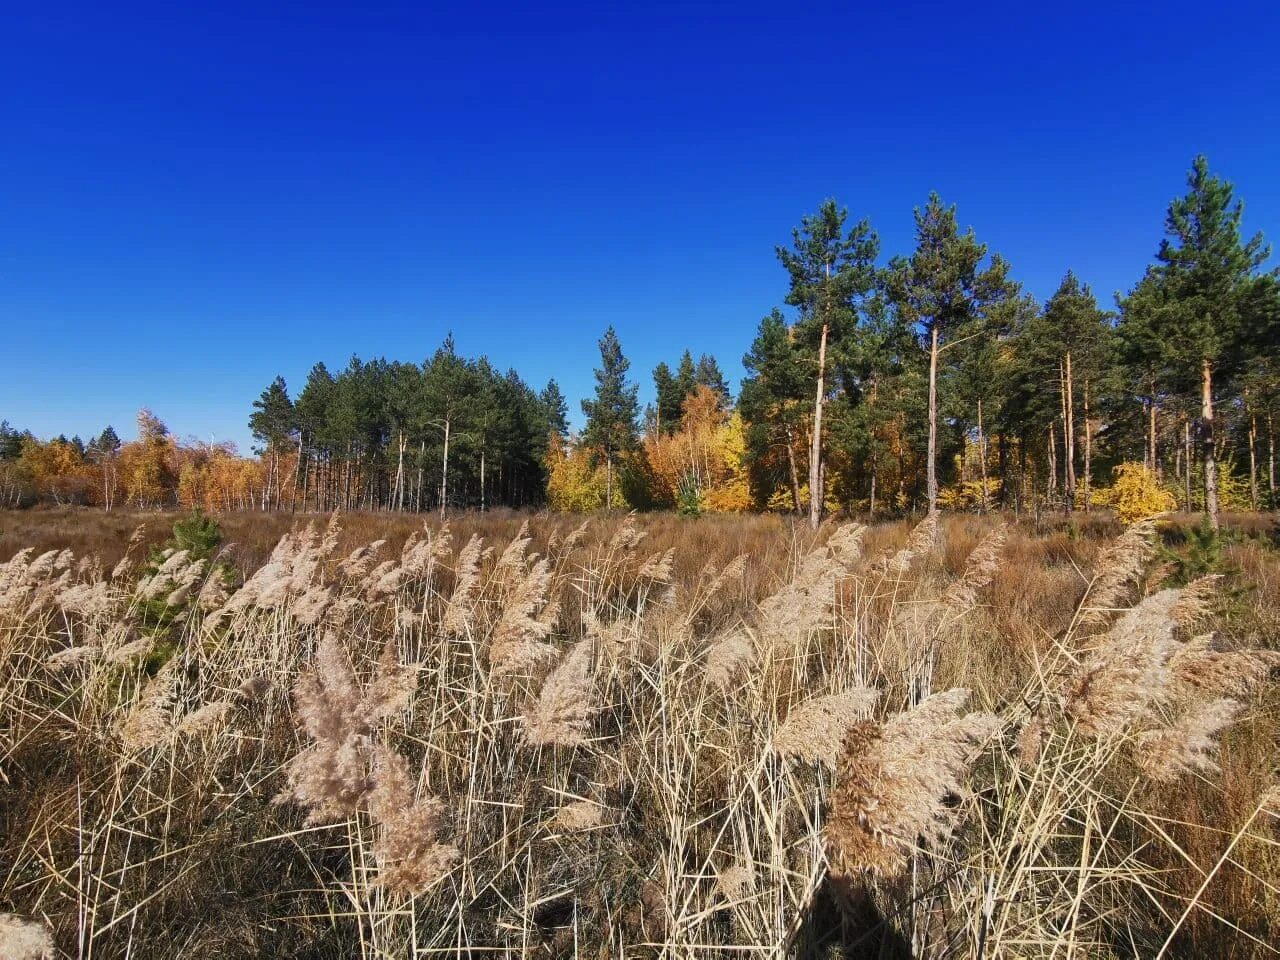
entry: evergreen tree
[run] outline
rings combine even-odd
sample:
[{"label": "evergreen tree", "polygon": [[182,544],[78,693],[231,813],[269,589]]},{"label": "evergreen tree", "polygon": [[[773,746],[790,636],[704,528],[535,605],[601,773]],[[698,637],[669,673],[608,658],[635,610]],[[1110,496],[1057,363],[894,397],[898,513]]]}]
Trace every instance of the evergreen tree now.
[{"label": "evergreen tree", "polygon": [[727,407],[731,405],[731,394],[729,388],[714,356],[705,353],[700,356],[696,366],[694,377],[695,385],[708,387],[719,399],[722,407]]},{"label": "evergreen tree", "polygon": [[842,341],[855,329],[862,300],[874,291],[878,276],[875,264],[880,242],[866,219],[855,224],[846,234],[844,228],[848,213],[833,200],[826,200],[814,215],[804,217],[800,226],[793,230],[793,248],[777,247],[775,252],[790,277],[790,290],[785,302],[799,309],[800,319],[796,329],[800,340],[810,351],[816,351],[816,380],[810,442],[809,473],[810,525],[816,529],[820,521],[823,507],[823,449],[822,418],[828,387],[826,377],[828,340]]},{"label": "evergreen tree", "polygon": [[993,302],[1008,299],[1007,264],[995,255],[985,269],[980,268],[988,249],[977,241],[972,229],[961,235],[957,224],[954,206],[946,207],[934,192],[923,210],[915,209],[916,249],[909,258],[895,257],[888,270],[888,288],[893,303],[905,321],[920,329],[929,355],[928,445],[926,465],[929,512],[937,511],[937,432],[938,410],[937,391],[939,356],[955,338],[982,335],[973,329]]},{"label": "evergreen tree", "polygon": [[[739,409],[747,423],[747,443],[758,500],[767,504],[778,481],[779,465],[783,467],[783,479],[790,489],[792,507],[797,516],[801,511],[797,450],[811,399],[806,388],[808,377],[783,314],[776,308],[762,319],[754,342],[742,361],[746,372],[740,391]],[[785,455],[781,465],[777,454]]]},{"label": "evergreen tree", "polygon": [[554,378],[549,380],[539,397],[550,432],[561,438],[566,437],[569,431],[567,415],[568,408],[567,401]]},{"label": "evergreen tree", "polygon": [[264,445],[262,451],[268,457],[268,466],[262,500],[262,509],[266,510],[273,504],[278,508],[281,502],[280,457],[283,447],[291,441],[295,431],[294,408],[283,377],[277,376],[254,403],[254,413],[250,416],[248,424],[255,438]]},{"label": "evergreen tree", "polygon": [[1260,232],[1243,241],[1240,230],[1244,204],[1234,198],[1233,184],[1210,174],[1206,157],[1198,156],[1187,179],[1188,194],[1171,202],[1165,221],[1166,237],[1159,247],[1155,274],[1167,297],[1166,308],[1156,314],[1157,335],[1174,362],[1199,371],[1200,399],[1199,439],[1203,455],[1205,511],[1213,528],[1218,526],[1218,496],[1214,428],[1214,391],[1224,389],[1241,367],[1248,345],[1247,331],[1258,325],[1249,312],[1256,306],[1252,287],[1259,279],[1255,273],[1271,254]]},{"label": "evergreen tree", "polygon": [[582,409],[587,418],[582,440],[605,458],[607,474],[606,485],[606,507],[613,506],[613,476],[615,459],[634,448],[637,440],[638,387],[627,384],[626,378],[629,362],[624,356],[615,331],[611,325],[599,342],[602,364],[595,372],[596,388],[594,400],[582,400]]},{"label": "evergreen tree", "polygon": [[656,394],[654,413],[658,431],[669,434],[674,432],[678,426],[685,396],[666,362],[659,362],[652,371]]}]

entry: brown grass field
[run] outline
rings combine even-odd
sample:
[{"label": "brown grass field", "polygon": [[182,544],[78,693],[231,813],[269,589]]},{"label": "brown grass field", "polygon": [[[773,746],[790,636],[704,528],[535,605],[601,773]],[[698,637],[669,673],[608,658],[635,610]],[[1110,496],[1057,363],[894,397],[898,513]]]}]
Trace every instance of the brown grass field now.
[{"label": "brown grass field", "polygon": [[463,515],[442,524],[396,514],[220,516],[224,542],[207,556],[173,541],[176,515],[59,510],[0,514],[0,958],[806,957],[1035,958],[1270,957],[1280,952],[1280,696],[1280,550],[1273,516],[1228,516],[1221,541],[1198,541],[1195,518],[1172,516],[1124,529],[1104,515],[1032,524],[1012,517],[944,516],[939,523],[827,524],[816,535],[782,517]]}]

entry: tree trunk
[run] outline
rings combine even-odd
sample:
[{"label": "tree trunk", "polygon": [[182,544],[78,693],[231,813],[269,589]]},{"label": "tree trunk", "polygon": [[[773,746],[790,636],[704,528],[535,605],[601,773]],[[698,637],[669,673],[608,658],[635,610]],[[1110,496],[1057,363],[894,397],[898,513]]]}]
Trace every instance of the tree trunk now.
[{"label": "tree trunk", "polygon": [[1248,432],[1248,441],[1250,465],[1250,486],[1251,508],[1254,512],[1258,511],[1259,505],[1256,446],[1257,436],[1257,423],[1256,416],[1251,413]]},{"label": "tree trunk", "polygon": [[444,430],[442,464],[442,475],[440,493],[440,517],[443,522],[445,517],[447,500],[447,488],[449,448],[451,423],[447,416],[444,422]]},{"label": "tree trunk", "polygon": [[1083,385],[1084,442],[1083,484],[1084,488],[1084,510],[1087,515],[1091,512],[1091,480],[1092,458],[1092,426],[1090,416],[1090,399],[1089,384],[1087,379]]},{"label": "tree trunk", "polygon": [[1183,476],[1185,499],[1185,508],[1188,513],[1192,511],[1192,482],[1191,478],[1192,448],[1190,422],[1190,418],[1184,415],[1183,420],[1184,433],[1183,454]]},{"label": "tree trunk", "polygon": [[612,493],[613,471],[612,469],[613,459],[611,452],[607,452],[606,457],[607,470],[606,471],[606,493],[605,508],[606,512],[610,511],[612,507]]},{"label": "tree trunk", "polygon": [[938,359],[938,333],[936,323],[931,326],[930,337],[930,356],[928,402],[928,432],[926,473],[927,485],[928,510],[931,515],[937,512],[937,501],[938,489],[936,469],[937,421],[937,391],[936,387]]},{"label": "tree trunk", "polygon": [[1074,421],[1074,402],[1072,376],[1072,359],[1070,351],[1066,351],[1064,360],[1062,388],[1062,401],[1064,416],[1064,451],[1065,469],[1064,486],[1065,490],[1064,509],[1069,515],[1074,509],[1076,482],[1074,455],[1075,450]]},{"label": "tree trunk", "polygon": [[480,470],[480,511],[483,513],[486,509],[486,493],[485,489],[486,467],[486,451],[483,444],[481,449]]},{"label": "tree trunk", "polygon": [[823,504],[823,482],[821,437],[823,412],[825,359],[829,326],[825,322],[821,329],[815,399],[815,406],[809,468],[810,516],[810,527],[817,530],[821,520]]},{"label": "tree trunk", "polygon": [[1151,473],[1158,477],[1160,473],[1157,452],[1157,405],[1154,395],[1153,387],[1153,396],[1148,405],[1148,457]]},{"label": "tree trunk", "polygon": [[1058,468],[1054,424],[1052,419],[1049,424],[1047,445],[1048,453],[1049,476],[1046,493],[1046,498],[1050,505],[1056,493]]},{"label": "tree trunk", "polygon": [[1280,505],[1277,501],[1276,490],[1275,449],[1275,441],[1272,416],[1269,412],[1266,419],[1268,436],[1268,483],[1270,506],[1274,510]]},{"label": "tree trunk", "polygon": [[978,443],[980,461],[981,495],[980,512],[985,514],[988,508],[988,493],[987,456],[986,440],[983,428],[983,404],[980,397],[977,401],[977,421]]},{"label": "tree trunk", "polygon": [[786,428],[786,435],[787,439],[786,446],[788,457],[789,473],[794,513],[798,516],[802,513],[799,491],[798,470],[795,456],[794,439],[791,428],[789,424]]},{"label": "tree trunk", "polygon": [[1219,527],[1219,512],[1216,465],[1214,450],[1212,379],[1212,367],[1210,361],[1204,359],[1201,371],[1202,435],[1205,481],[1205,510],[1211,527],[1216,531]]}]

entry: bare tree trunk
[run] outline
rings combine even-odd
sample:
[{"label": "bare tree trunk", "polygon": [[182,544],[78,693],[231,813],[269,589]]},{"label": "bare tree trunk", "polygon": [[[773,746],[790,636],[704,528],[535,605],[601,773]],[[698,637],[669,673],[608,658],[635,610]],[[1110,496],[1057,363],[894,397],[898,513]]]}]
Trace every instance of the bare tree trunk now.
[{"label": "bare tree trunk", "polygon": [[1147,457],[1152,475],[1158,476],[1160,472],[1157,455],[1157,405],[1153,395],[1148,405],[1148,444]]},{"label": "bare tree trunk", "polygon": [[873,458],[870,480],[870,492],[868,520],[874,518],[876,507],[876,478],[874,460]]},{"label": "bare tree trunk", "polygon": [[987,448],[983,425],[983,404],[980,397],[977,401],[977,423],[981,484],[981,495],[980,512],[984,514],[988,508]]},{"label": "bare tree trunk", "polygon": [[817,530],[821,520],[823,501],[822,449],[821,444],[825,373],[825,358],[829,326],[825,322],[821,329],[815,399],[815,406],[809,467],[810,515],[810,527]]},{"label": "bare tree trunk", "polygon": [[480,470],[480,510],[482,513],[486,511],[486,495],[485,488],[486,466],[486,451],[483,444],[481,449]]},{"label": "bare tree trunk", "polygon": [[1266,419],[1268,436],[1268,484],[1270,505],[1273,510],[1277,508],[1275,457],[1275,441],[1272,416],[1269,412]]},{"label": "bare tree trunk", "polygon": [[405,481],[404,462],[404,457],[407,441],[404,431],[400,430],[398,434],[397,455],[397,467],[395,481],[395,490],[392,498],[396,511],[403,510]]},{"label": "bare tree trunk", "polygon": [[443,522],[445,516],[447,501],[447,489],[448,465],[450,434],[451,425],[450,418],[446,417],[444,424],[444,436],[442,462],[442,475],[440,493],[440,517]]},{"label": "bare tree trunk", "polygon": [[612,506],[613,458],[611,452],[607,452],[606,459],[607,468],[606,473],[606,495],[605,508],[606,512],[611,510]]},{"label": "bare tree trunk", "polygon": [[1202,364],[1202,388],[1201,392],[1202,410],[1202,439],[1204,455],[1205,509],[1212,529],[1219,529],[1219,511],[1216,462],[1214,455],[1214,437],[1212,385],[1212,367],[1210,361],[1204,360]]},{"label": "bare tree trunk", "polygon": [[1191,478],[1192,448],[1190,421],[1189,416],[1183,415],[1183,446],[1182,465],[1185,499],[1185,510],[1190,513],[1192,509],[1192,482]]},{"label": "bare tree trunk", "polygon": [[794,439],[791,427],[787,425],[786,430],[787,439],[786,446],[788,457],[789,473],[794,513],[798,516],[802,513],[799,491],[798,470],[795,456]]},{"label": "bare tree trunk", "polygon": [[1051,505],[1056,493],[1058,467],[1054,423],[1050,419],[1047,442],[1049,474],[1046,495],[1047,504]]},{"label": "bare tree trunk", "polygon": [[936,323],[931,326],[930,337],[930,355],[928,405],[928,432],[926,473],[927,485],[928,510],[931,515],[937,512],[937,502],[938,488],[936,468],[937,424],[937,391],[936,387],[938,360],[938,333]]},{"label": "bare tree trunk", "polygon": [[1091,480],[1092,458],[1092,426],[1090,416],[1090,398],[1089,383],[1087,379],[1083,385],[1084,442],[1084,464],[1083,475],[1084,497],[1084,510],[1087,515],[1091,512]]},{"label": "bare tree trunk", "polygon": [[1248,432],[1248,441],[1250,465],[1250,486],[1251,508],[1256,513],[1259,508],[1259,502],[1256,447],[1257,437],[1257,423],[1256,416],[1251,413]]},{"label": "bare tree trunk", "polygon": [[1064,484],[1065,490],[1064,509],[1069,515],[1074,509],[1076,482],[1074,457],[1075,447],[1074,424],[1074,395],[1072,379],[1072,359],[1070,351],[1066,351],[1064,360],[1062,388],[1062,400],[1064,423],[1064,449],[1065,471]]}]

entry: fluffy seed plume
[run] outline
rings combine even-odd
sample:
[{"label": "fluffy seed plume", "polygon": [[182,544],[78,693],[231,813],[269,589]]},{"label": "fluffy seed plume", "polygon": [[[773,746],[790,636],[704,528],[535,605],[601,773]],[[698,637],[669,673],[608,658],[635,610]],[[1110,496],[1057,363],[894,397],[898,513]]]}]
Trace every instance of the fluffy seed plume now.
[{"label": "fluffy seed plume", "polygon": [[53,960],[56,955],[52,938],[48,929],[41,923],[9,913],[0,913],[0,956],[10,960]]},{"label": "fluffy seed plume", "polygon": [[878,690],[868,687],[855,687],[843,692],[813,698],[793,707],[773,737],[772,748],[780,755],[812,763],[822,763],[834,771],[838,763],[846,733],[856,723],[867,719],[880,695]]},{"label": "fluffy seed plume", "polygon": [[824,834],[833,872],[843,876],[865,869],[890,878],[900,873],[921,843],[928,845],[945,841],[960,823],[965,807],[960,801],[968,794],[963,783],[982,743],[999,731],[1000,719],[984,712],[956,716],[968,698],[968,690],[956,689],[934,695],[882,725],[871,722],[854,723],[847,734],[831,796],[831,810]]},{"label": "fluffy seed plume", "polygon": [[442,620],[442,627],[447,633],[462,634],[470,625],[474,600],[480,584],[479,570],[483,552],[483,541],[477,535],[473,535],[459,553],[455,567],[455,585]]},{"label": "fluffy seed plume", "polygon": [[527,742],[539,746],[573,746],[587,741],[591,722],[600,709],[597,705],[592,670],[592,640],[579,641],[547,678],[538,698],[524,716],[524,731]]},{"label": "fluffy seed plume", "polygon": [[714,688],[725,689],[736,678],[755,664],[757,658],[755,648],[749,635],[742,629],[727,632],[714,641],[709,647],[706,659],[706,679]]},{"label": "fluffy seed plume", "polygon": [[528,671],[557,656],[558,650],[544,640],[551,632],[553,621],[546,621],[539,615],[548,604],[547,595],[552,577],[547,558],[540,558],[516,583],[495,628],[489,654],[490,664],[495,675],[502,676]]},{"label": "fluffy seed plume", "polygon": [[393,647],[388,643],[373,682],[362,688],[336,635],[327,632],[319,643],[313,667],[301,675],[294,689],[296,712],[313,742],[287,764],[287,786],[276,799],[280,802],[292,800],[310,809],[308,823],[330,822],[351,816],[369,789],[369,737],[376,723],[401,709],[412,693],[415,682],[409,669],[392,664]]},{"label": "fluffy seed plume", "polygon": [[1109,621],[1118,606],[1125,602],[1142,574],[1155,549],[1155,520],[1144,520],[1130,526],[1100,554],[1096,565],[1094,579],[1086,599],[1087,605],[1082,611],[1079,622],[1082,628],[1097,627]]},{"label": "fluffy seed plume", "polygon": [[378,833],[372,848],[379,868],[376,882],[394,894],[411,896],[426,890],[447,874],[460,854],[457,848],[440,842],[438,838],[444,805],[437,797],[415,798],[413,784],[404,758],[392,749],[381,747],[375,749],[367,809]]},{"label": "fluffy seed plume", "polygon": [[894,554],[878,559],[870,568],[871,574],[877,576],[901,575],[907,571],[916,558],[930,551],[937,542],[939,529],[937,513],[929,513],[912,529],[904,546]]},{"label": "fluffy seed plume", "polygon": [[1218,745],[1215,738],[1236,719],[1242,709],[1241,703],[1228,699],[1217,699],[1193,704],[1169,725],[1138,733],[1134,753],[1139,765],[1148,776],[1157,781],[1170,782],[1183,774],[1192,772],[1215,773],[1219,771],[1216,759]]},{"label": "fluffy seed plume", "polygon": [[836,586],[861,556],[861,544],[866,527],[856,524],[847,524],[838,529],[826,544],[812,550],[801,561],[791,581],[761,602],[758,632],[762,648],[785,655],[798,649],[811,635],[829,626],[834,608]]},{"label": "fluffy seed plume", "polygon": [[976,606],[978,601],[978,592],[990,584],[999,568],[1002,553],[1007,539],[1008,529],[1006,524],[1002,523],[987,534],[967,558],[963,575],[945,591],[942,602],[956,612],[966,612]]}]

